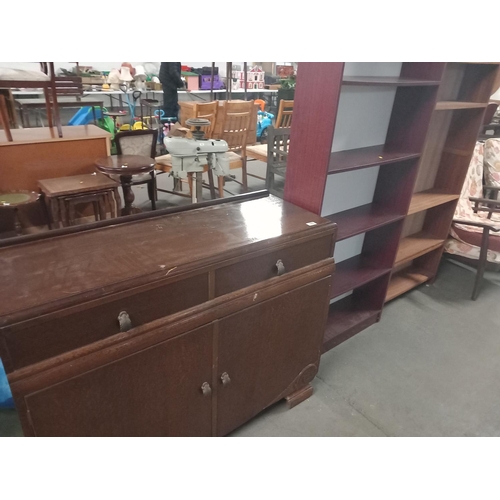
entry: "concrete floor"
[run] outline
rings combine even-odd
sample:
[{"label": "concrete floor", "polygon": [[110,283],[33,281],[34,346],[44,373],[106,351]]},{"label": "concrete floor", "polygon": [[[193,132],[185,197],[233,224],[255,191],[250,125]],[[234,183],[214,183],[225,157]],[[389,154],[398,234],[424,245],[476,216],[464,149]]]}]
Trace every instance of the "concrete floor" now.
[{"label": "concrete floor", "polygon": [[[234,432],[232,436],[500,436],[500,313],[500,286],[486,280],[477,302],[469,300],[473,278],[471,272],[444,261],[438,279],[433,286],[422,286],[391,302],[385,309],[381,321],[323,355],[318,375],[313,382],[315,393],[311,398],[289,411],[283,401],[279,402]],[[0,436],[18,436],[22,435],[16,412],[3,410],[0,414]]]}]

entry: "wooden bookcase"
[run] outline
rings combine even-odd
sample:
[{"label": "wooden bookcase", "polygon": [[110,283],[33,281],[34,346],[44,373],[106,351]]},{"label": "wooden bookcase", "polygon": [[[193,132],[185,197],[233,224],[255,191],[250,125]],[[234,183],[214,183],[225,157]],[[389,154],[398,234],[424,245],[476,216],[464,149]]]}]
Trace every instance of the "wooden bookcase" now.
[{"label": "wooden bookcase", "polygon": [[413,194],[404,224],[402,236],[396,256],[394,271],[390,281],[386,297],[386,302],[423,283],[433,280],[436,276],[446,239],[448,235],[456,206],[465,178],[481,126],[485,110],[492,92],[498,69],[498,63],[447,63],[438,92],[438,97],[429,128]]},{"label": "wooden bookcase", "polygon": [[380,319],[405,220],[411,201],[427,131],[436,102],[445,63],[299,63],[295,96],[294,117],[284,199],[326,217],[338,224],[338,237],[334,255],[338,266],[331,287],[331,302],[323,349],[328,350]]}]

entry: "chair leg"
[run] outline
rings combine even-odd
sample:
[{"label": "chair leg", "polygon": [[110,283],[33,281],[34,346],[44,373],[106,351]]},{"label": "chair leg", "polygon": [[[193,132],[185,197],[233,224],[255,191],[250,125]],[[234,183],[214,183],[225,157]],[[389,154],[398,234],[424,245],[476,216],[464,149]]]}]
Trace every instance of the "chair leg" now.
[{"label": "chair leg", "polygon": [[219,196],[220,198],[224,198],[224,183],[225,185],[224,177],[222,176],[218,176],[218,182]]},{"label": "chair leg", "polygon": [[50,101],[50,98],[49,93],[47,88],[44,88],[44,92],[46,103],[46,109],[48,126],[51,128],[53,127],[53,119]]},{"label": "chair leg", "polygon": [[155,176],[153,171],[151,174],[151,180],[147,182],[148,195],[151,202],[152,208],[152,210],[156,210],[156,181]]},{"label": "chair leg", "polygon": [[247,160],[246,155],[243,154],[241,158],[242,160],[242,181],[244,192],[248,192],[248,185],[247,166]]},{"label": "chair leg", "polygon": [[471,298],[472,300],[476,300],[479,294],[480,287],[483,277],[486,266],[487,260],[487,255],[489,240],[489,228],[484,228],[482,238],[480,253],[474,286]]},{"label": "chair leg", "polygon": [[188,175],[188,179],[189,191],[190,196],[192,196],[193,186],[193,180],[192,175],[194,175],[190,172],[186,175]]},{"label": "chair leg", "polygon": [[213,173],[212,169],[208,169],[208,173],[209,185],[211,197],[211,199],[216,199],[214,182]]}]

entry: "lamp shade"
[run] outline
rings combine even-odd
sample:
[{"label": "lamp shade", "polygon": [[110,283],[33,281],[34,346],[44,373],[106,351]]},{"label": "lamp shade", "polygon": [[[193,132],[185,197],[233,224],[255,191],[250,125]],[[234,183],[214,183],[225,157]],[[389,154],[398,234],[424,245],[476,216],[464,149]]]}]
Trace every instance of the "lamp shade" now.
[{"label": "lamp shade", "polygon": [[125,82],[129,82],[133,80],[133,77],[132,77],[130,68],[125,66],[122,66],[120,69],[120,80]]},{"label": "lamp shade", "polygon": [[135,69],[135,74],[134,78],[136,79],[141,78],[145,78],[146,76],[144,66],[140,65],[137,65]]}]

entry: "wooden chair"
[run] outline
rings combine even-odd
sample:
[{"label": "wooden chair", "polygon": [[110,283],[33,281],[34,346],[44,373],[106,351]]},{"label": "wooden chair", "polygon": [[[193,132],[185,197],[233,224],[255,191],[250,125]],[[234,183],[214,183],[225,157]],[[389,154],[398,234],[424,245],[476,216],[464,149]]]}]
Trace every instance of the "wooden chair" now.
[{"label": "wooden chair", "polygon": [[[46,70],[46,79],[21,79],[17,80],[7,79],[0,79],[0,88],[42,88],[45,96],[45,105],[47,112],[48,125],[52,128],[54,125],[54,120],[58,131],[58,136],[62,138],[62,129],[55,87],[55,74],[53,61],[49,63],[41,63]],[[12,138],[8,140],[12,143]]]},{"label": "wooden chair", "polygon": [[277,118],[275,124],[275,128],[287,128],[291,127],[292,119],[294,104],[294,100],[285,100],[283,99],[280,101]]},{"label": "wooden chair", "polygon": [[[115,136],[115,142],[117,155],[137,155],[146,156],[154,159],[156,155],[156,146],[158,135],[158,130],[143,129],[141,130],[118,132]],[[156,184],[156,177],[157,171],[155,169],[150,173],[132,176],[132,185],[138,185],[147,184],[148,194],[153,210],[157,209],[156,208],[157,191]],[[119,176],[109,175],[113,179],[119,181]]]},{"label": "wooden chair", "polygon": [[283,193],[275,188],[275,174],[285,178],[286,172],[286,167],[289,151],[290,138],[291,128],[275,128],[271,126],[268,130],[267,157],[266,188],[270,193],[279,196]]},{"label": "wooden chair", "polygon": [[195,103],[193,111],[192,118],[201,118],[206,119],[210,121],[210,126],[205,127],[201,127],[201,129],[204,133],[207,139],[213,138],[214,129],[216,124],[218,108],[219,108],[218,101],[211,101],[213,102],[201,103]]},{"label": "wooden chair", "polygon": [[[496,270],[500,267],[500,216],[500,202],[495,199],[489,199],[484,196],[483,179],[484,143],[478,142],[476,146],[455,212],[449,239],[445,242],[445,252],[454,259],[477,268],[474,286],[471,298],[476,301],[486,267]],[[496,192],[500,191],[500,187],[487,187]]]},{"label": "wooden chair", "polygon": [[[74,100],[66,101],[58,100],[58,108],[76,108],[82,106],[91,106],[94,116],[94,124],[97,123],[94,107],[99,107],[101,111],[101,118],[103,115],[103,104],[102,100],[91,100],[85,99],[83,92],[82,78],[77,76],[55,76],[54,79],[55,92],[56,96],[63,98],[75,98]],[[44,103],[37,99],[31,100],[24,100],[18,99],[16,103],[21,119],[22,127],[30,127],[28,111],[35,109],[40,109],[44,108]]]},{"label": "wooden chair", "polygon": [[12,142],[13,140],[10,128],[8,113],[6,102],[4,95],[0,95],[0,123],[6,135],[8,142]]},{"label": "wooden chair", "polygon": [[[221,131],[219,139],[225,140],[228,144],[229,150],[232,154],[230,169],[242,168],[242,182],[233,180],[243,186],[245,193],[248,189],[248,174],[254,177],[258,177],[247,173],[247,156],[246,152],[247,144],[247,139],[254,103],[252,99],[251,101],[235,102],[225,101],[219,110],[222,114],[221,119]],[[224,178],[219,176],[219,192],[223,192],[224,182]]]}]

